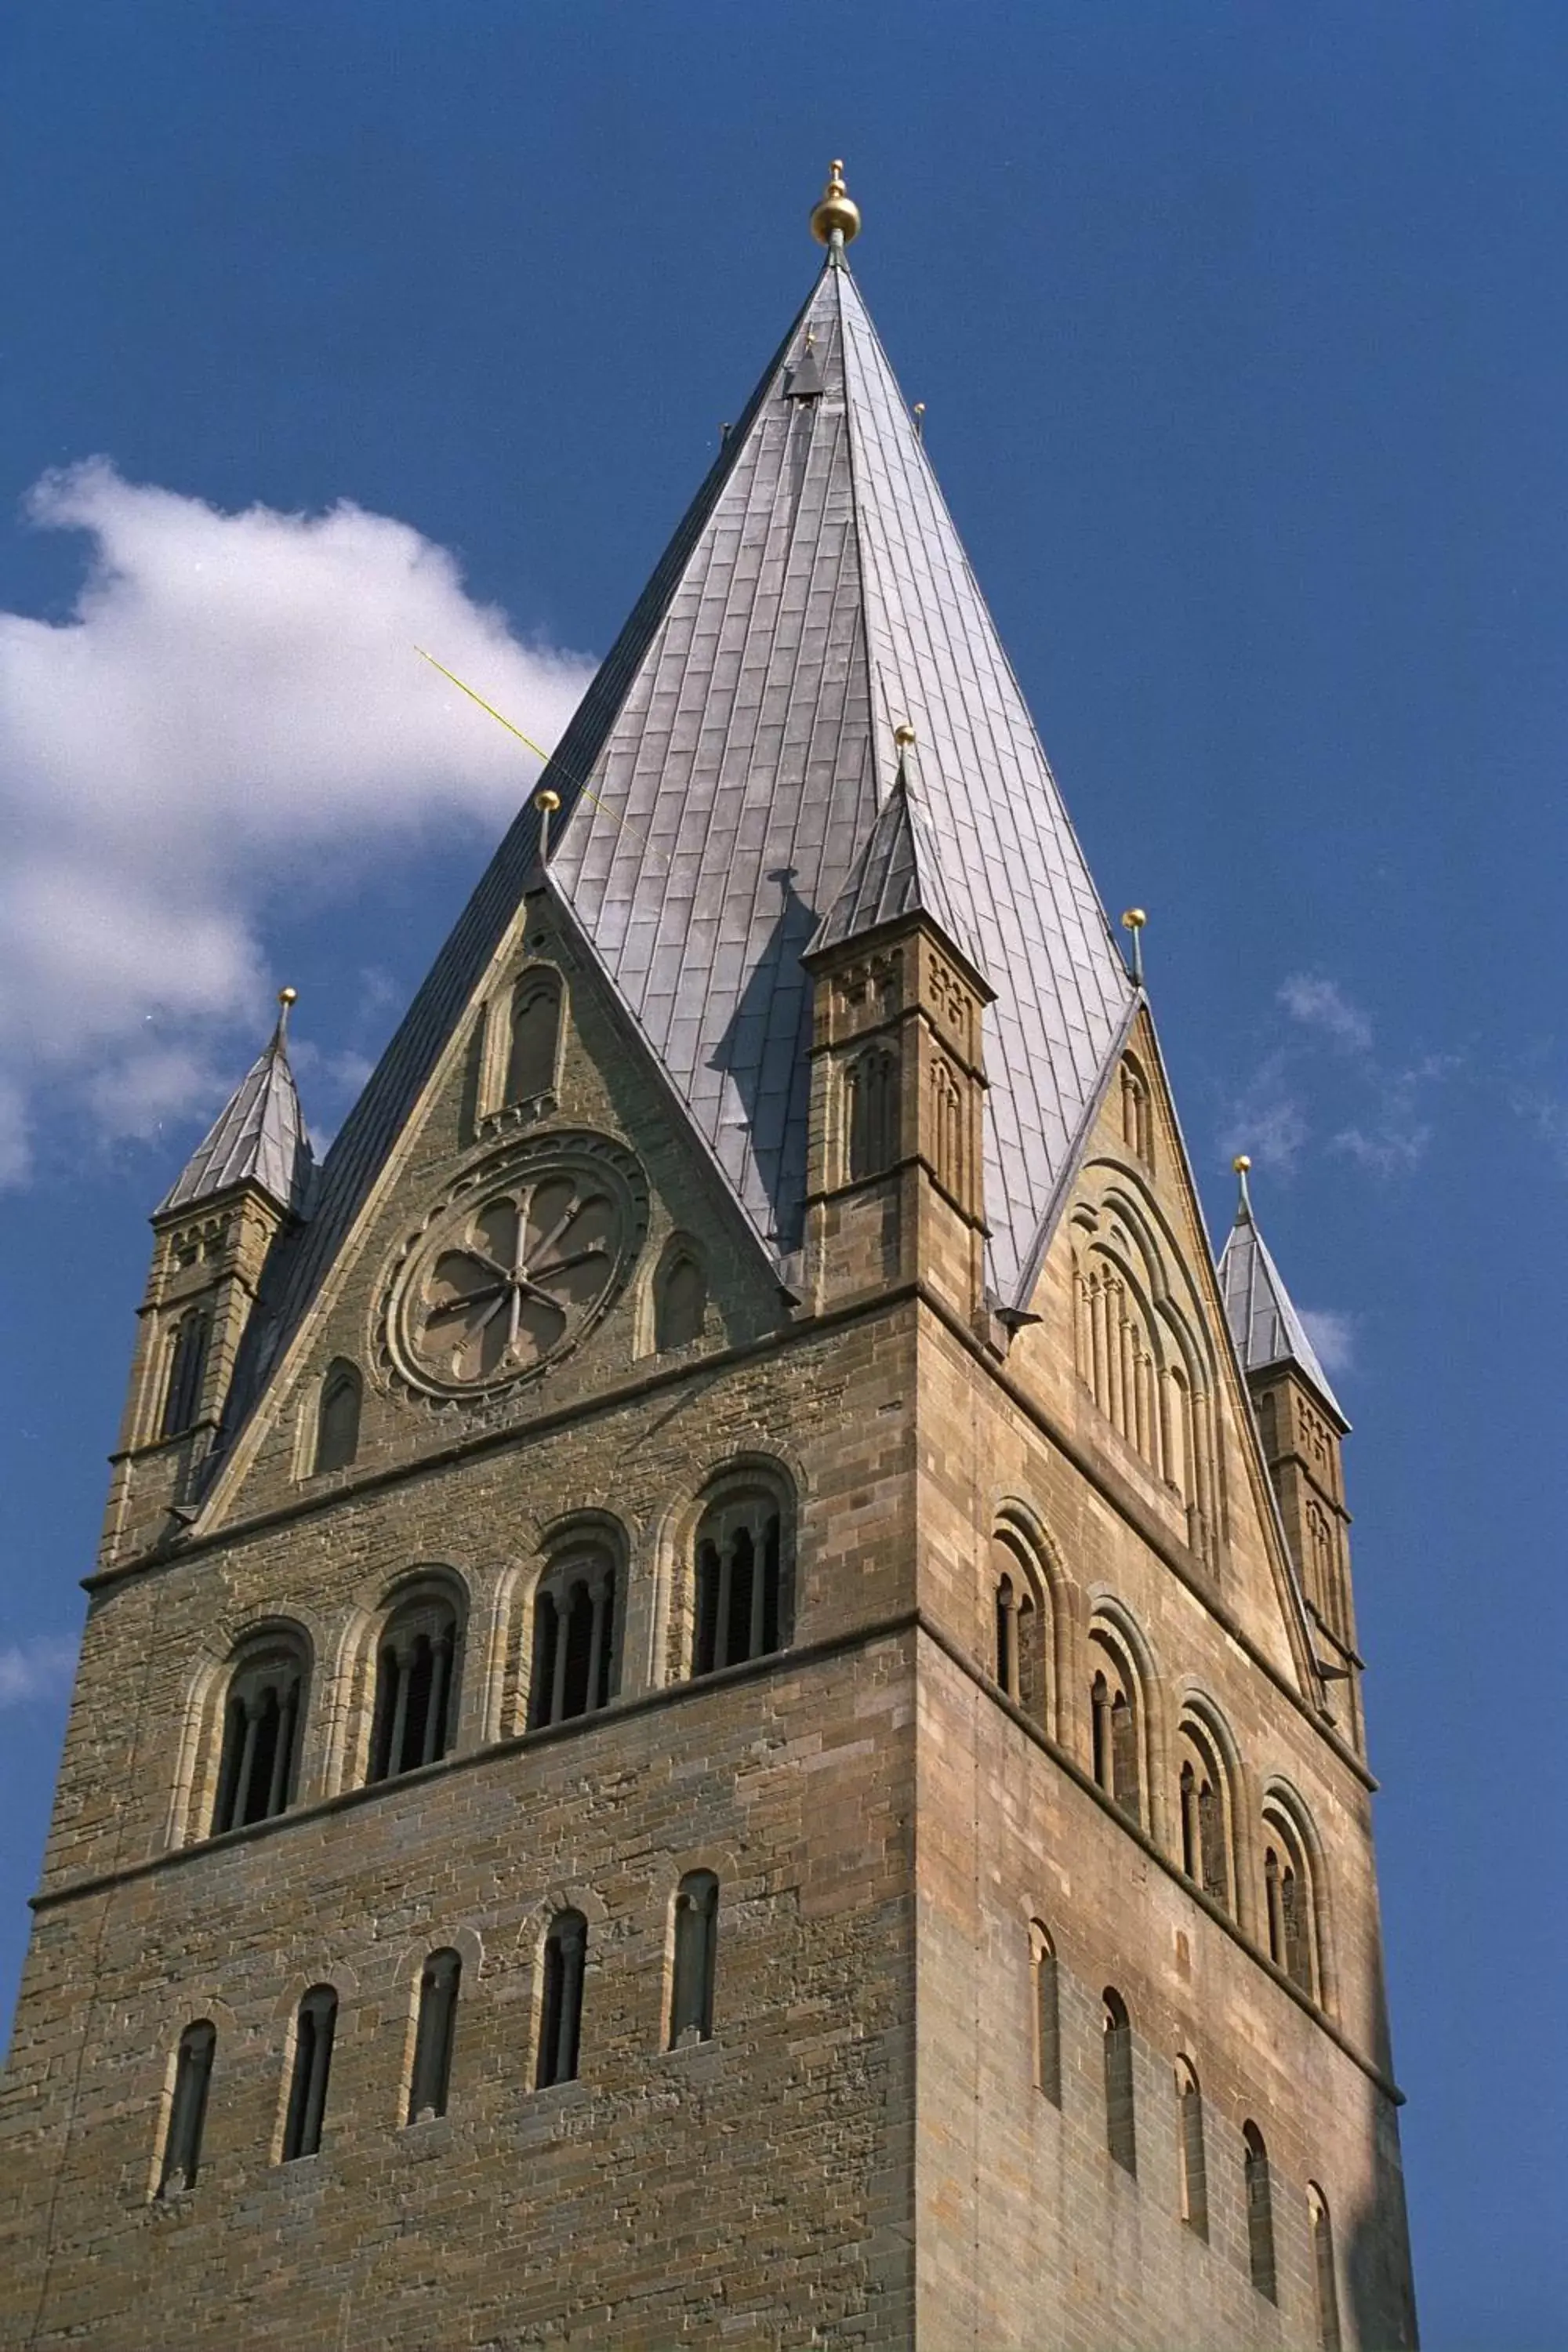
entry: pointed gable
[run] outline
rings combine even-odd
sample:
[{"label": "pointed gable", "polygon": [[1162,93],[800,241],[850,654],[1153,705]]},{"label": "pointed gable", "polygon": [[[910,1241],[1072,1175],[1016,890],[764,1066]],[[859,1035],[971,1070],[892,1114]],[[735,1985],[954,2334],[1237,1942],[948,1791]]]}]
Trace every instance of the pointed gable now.
[{"label": "pointed gable", "polygon": [[264,1053],[255,1063],[158,1208],[157,1214],[190,1206],[247,1181],[256,1184],[281,1207],[300,1214],[307,1203],[314,1160],[287,1053],[285,1010]]},{"label": "pointed gable", "polygon": [[1237,1217],[1219,1259],[1218,1274],[1227,1318],[1242,1365],[1248,1373],[1281,1365],[1294,1365],[1308,1380],[1341,1421],[1349,1426],[1289,1293],[1257,1226],[1243,1170]]}]

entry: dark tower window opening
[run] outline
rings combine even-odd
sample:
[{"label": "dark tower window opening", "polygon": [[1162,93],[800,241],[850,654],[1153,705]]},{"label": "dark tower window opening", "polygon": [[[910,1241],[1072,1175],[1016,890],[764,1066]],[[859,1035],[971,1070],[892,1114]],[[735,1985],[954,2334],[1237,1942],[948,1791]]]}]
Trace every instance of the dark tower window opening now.
[{"label": "dark tower window opening", "polygon": [[712,2038],[716,1969],[719,1884],[714,1873],[704,1870],[686,1874],[679,1882],[675,1903],[674,1957],[668,2042],[670,2048]]},{"label": "dark tower window opening", "polygon": [[1041,1728],[1047,1727],[1049,1620],[1042,1588],[1026,1565],[1021,1548],[1011,1537],[998,1533],[992,1538],[991,1557],[995,1628],[995,1678],[1004,1691]]},{"label": "dark tower window opening", "polygon": [[1130,1820],[1142,1822],[1142,1727],[1138,1688],[1130,1665],[1105,1638],[1097,1635],[1094,1645],[1098,1663],[1090,1687],[1092,1769],[1097,1783]]},{"label": "dark tower window opening", "polygon": [[856,1182],[885,1172],[897,1158],[899,1139],[900,1084],[898,1058],[892,1049],[882,1045],[868,1048],[849,1064],[845,1075],[846,1153],[847,1181]]},{"label": "dark tower window opening", "polygon": [[539,1728],[598,1710],[608,1704],[613,1689],[616,1632],[615,1562],[605,1555],[577,1556],[549,1570],[535,1599],[533,1654],[528,1718],[530,1728]]},{"label": "dark tower window opening", "polygon": [[552,1921],[544,1944],[542,1998],[535,2087],[542,2089],[577,2078],[588,1922],[581,1912],[570,1909],[558,1915]]},{"label": "dark tower window opening", "polygon": [[1222,1768],[1206,1735],[1188,1723],[1181,1731],[1182,1759],[1178,1783],[1183,1870],[1185,1875],[1227,1910],[1231,1907],[1228,1808]]},{"label": "dark tower window opening", "polygon": [[1331,2221],[1327,2201],[1321,2189],[1313,2182],[1308,2188],[1308,2202],[1311,2245],[1319,2352],[1342,2352]]},{"label": "dark tower window opening", "polygon": [[208,2095],[216,2048],[216,2028],[209,2020],[190,2024],[181,2035],[157,2191],[159,2198],[177,2195],[194,2188],[198,2175]]},{"label": "dark tower window opening", "polygon": [[1203,2098],[1194,2070],[1185,2059],[1178,2061],[1176,2070],[1178,2113],[1178,2150],[1182,2220],[1196,2235],[1206,2242],[1209,2234]]},{"label": "dark tower window opening", "polygon": [[754,1494],[710,1505],[698,1527],[695,1549],[696,1583],[696,1629],[694,1673],[700,1675],[776,1652],[784,1643],[783,1534],[780,1511],[772,1497]]},{"label": "dark tower window opening", "polygon": [[240,1651],[230,1677],[224,1714],[224,1728],[211,1832],[216,1835],[275,1816],[287,1809],[294,1794],[302,1725],[306,1662],[300,1644],[265,1638]]},{"label": "dark tower window opening", "polygon": [[1255,2290],[1270,2301],[1278,2301],[1270,2169],[1263,2137],[1257,2125],[1249,2121],[1244,2126],[1244,2181],[1247,2234],[1249,2275]]},{"label": "dark tower window opening", "polygon": [[541,965],[525,971],[512,992],[508,1027],[508,1050],[502,1097],[503,1104],[521,1103],[552,1091],[556,1083],[563,989],[559,973]]},{"label": "dark tower window opening", "polygon": [[353,1364],[340,1358],[329,1367],[322,1383],[319,1405],[313,1469],[317,1474],[348,1467],[354,1461],[358,1447],[363,1390],[360,1373]]},{"label": "dark tower window opening", "polygon": [[1107,1989],[1102,1997],[1102,2043],[1107,2149],[1113,2161],[1132,2176],[1137,2172],[1133,2065],[1131,2022],[1125,2004],[1114,1989]]},{"label": "dark tower window opening", "polygon": [[338,1997],[331,1987],[319,1984],[303,1996],[296,2019],[293,2063],[281,2157],[285,2163],[313,2155],[320,2151],[338,2007]]},{"label": "dark tower window opening", "polygon": [[432,1953],[424,1965],[420,1981],[415,2045],[406,2119],[411,2124],[447,2114],[461,1968],[459,1953],[448,1948]]},{"label": "dark tower window opening", "polygon": [[1280,1811],[1271,1811],[1265,1816],[1267,1843],[1264,1859],[1266,1913],[1269,1957],[1302,1991],[1316,1999],[1315,1928],[1311,1884],[1304,1846]]},{"label": "dark tower window opening", "polygon": [[371,1742],[370,1781],[380,1781],[437,1759],[447,1753],[455,1715],[458,1659],[458,1626],[455,1606],[442,1596],[422,1595],[402,1603],[389,1619],[378,1646],[375,1697]]},{"label": "dark tower window opening", "polygon": [[703,1336],[708,1301],[708,1281],[700,1259],[689,1244],[673,1244],[656,1276],[653,1288],[655,1350],[660,1353],[688,1345]]},{"label": "dark tower window opening", "polygon": [[1030,1928],[1033,2052],[1033,2070],[1035,2088],[1055,2106],[1061,2107],[1062,2095],[1058,1963],[1054,1943],[1044,1926],[1037,1920]]},{"label": "dark tower window opening", "polygon": [[180,1434],[190,1428],[197,1419],[204,1385],[211,1328],[210,1315],[205,1307],[192,1307],[182,1316],[174,1332],[160,1434],[165,1438]]}]

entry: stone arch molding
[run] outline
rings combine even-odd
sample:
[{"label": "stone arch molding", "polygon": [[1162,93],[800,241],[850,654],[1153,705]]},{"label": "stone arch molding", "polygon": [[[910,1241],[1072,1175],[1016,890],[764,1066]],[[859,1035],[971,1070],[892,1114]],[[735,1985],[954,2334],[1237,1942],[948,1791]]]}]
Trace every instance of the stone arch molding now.
[{"label": "stone arch molding", "polygon": [[1084,1169],[1070,1219],[1075,1368],[1095,1404],[1183,1519],[1189,1548],[1210,1567],[1215,1565],[1225,1518],[1217,1408],[1219,1365],[1210,1332],[1206,1302],[1169,1224],[1142,1180],[1121,1162],[1099,1159]]},{"label": "stone arch molding", "polygon": [[320,1625],[306,1612],[271,1612],[252,1619],[226,1618],[203,1640],[188,1676],[174,1780],[164,1826],[163,1847],[174,1848],[205,1837],[214,1809],[224,1726],[225,1705],[232,1677],[249,1652],[271,1643],[291,1645],[300,1653],[306,1685],[296,1800],[316,1793],[321,1768],[316,1696],[323,1678],[322,1663],[330,1646]]},{"label": "stone arch molding", "polygon": [[793,1641],[800,1598],[799,1538],[808,1491],[804,1462],[782,1444],[741,1444],[707,1470],[696,1485],[683,1486],[661,1513],[654,1530],[655,1602],[649,1633],[647,1687],[684,1680],[689,1673],[695,1630],[695,1538],[705,1510],[726,1493],[756,1486],[773,1496],[779,1511],[785,1620]]},{"label": "stone arch molding", "polygon": [[482,1636],[487,1630],[474,1578],[446,1560],[408,1562],[389,1576],[384,1570],[363,1583],[342,1622],[323,1697],[324,1794],[331,1795],[360,1784],[365,1778],[374,1696],[377,1649],[382,1628],[403,1604],[426,1591],[450,1601],[457,1613],[459,1676],[455,1732],[448,1753],[475,1744],[476,1686],[485,1682],[489,1662]]}]

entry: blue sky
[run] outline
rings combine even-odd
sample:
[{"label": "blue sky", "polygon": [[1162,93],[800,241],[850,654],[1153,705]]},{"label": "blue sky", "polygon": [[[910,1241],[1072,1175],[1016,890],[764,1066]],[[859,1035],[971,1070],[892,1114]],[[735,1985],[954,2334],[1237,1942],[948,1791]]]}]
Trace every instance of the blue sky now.
[{"label": "blue sky", "polygon": [[1568,11],[1553,5],[551,5],[56,0],[11,11],[0,34],[7,354],[0,393],[0,1449],[7,1539],[0,1566],[0,1975],[14,1987],[149,1242],[143,1218],[265,1034],[276,985],[299,985],[300,1076],[319,1134],[335,1126],[528,780],[506,739],[404,654],[416,635],[546,733],[616,626],[815,269],[804,216],[837,152],[867,214],[856,271],[911,399],[1110,907],[1147,906],[1146,961],[1187,1135],[1216,1230],[1229,1221],[1231,1151],[1251,1149],[1259,1217],[1357,1427],[1349,1455],[1395,2034],[1423,2329],[1430,2352],[1510,2352],[1563,2340],[1564,2048],[1556,1993],[1568,1924],[1553,1801],[1563,1776],[1562,1418],[1568,1104],[1560,941],[1567,747]]}]

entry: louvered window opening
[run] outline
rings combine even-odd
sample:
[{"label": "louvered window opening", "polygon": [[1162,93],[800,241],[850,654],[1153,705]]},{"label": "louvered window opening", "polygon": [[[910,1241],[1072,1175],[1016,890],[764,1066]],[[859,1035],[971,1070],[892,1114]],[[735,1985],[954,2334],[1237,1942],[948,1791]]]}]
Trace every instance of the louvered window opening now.
[{"label": "louvered window opening", "polygon": [[394,1618],[378,1649],[376,1696],[372,1736],[370,1780],[379,1781],[437,1760],[447,1753],[454,1713],[457,1637],[456,1612],[446,1604],[425,1604]]},{"label": "louvered window opening", "polygon": [[535,1602],[533,1666],[531,1685],[529,1721],[531,1729],[559,1723],[604,1707],[611,1696],[615,1645],[616,1577],[613,1563],[596,1560],[582,1568],[555,1571],[540,1591]]},{"label": "louvered window opening", "polygon": [[699,1534],[697,1549],[697,1630],[695,1672],[700,1675],[775,1652],[781,1644],[781,1525],[777,1510],[760,1507],[737,1517],[728,1512],[704,1524],[711,1531]]},{"label": "louvered window opening", "polygon": [[286,1809],[292,1797],[300,1727],[303,1673],[297,1662],[288,1660],[237,1669],[225,1708],[224,1735],[213,1823],[215,1835],[275,1816]]}]

